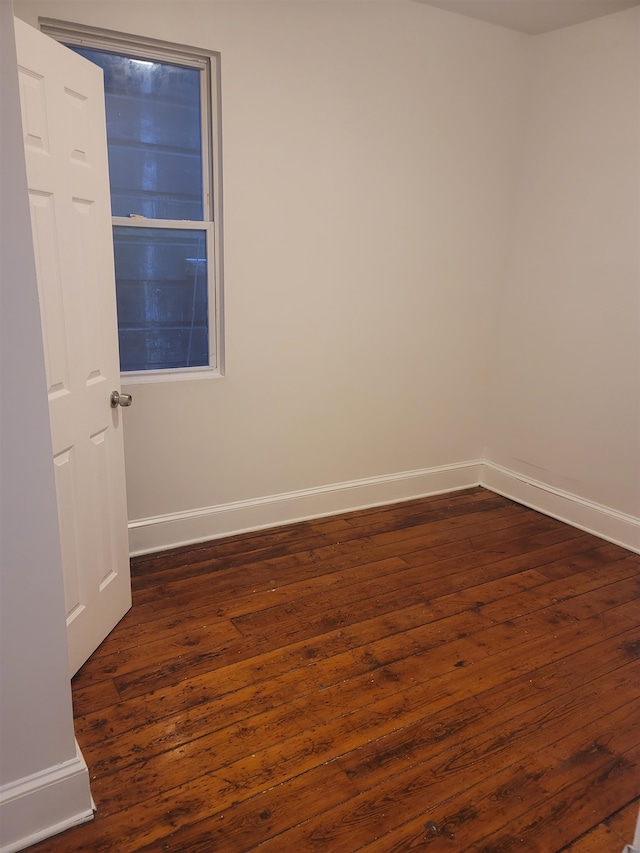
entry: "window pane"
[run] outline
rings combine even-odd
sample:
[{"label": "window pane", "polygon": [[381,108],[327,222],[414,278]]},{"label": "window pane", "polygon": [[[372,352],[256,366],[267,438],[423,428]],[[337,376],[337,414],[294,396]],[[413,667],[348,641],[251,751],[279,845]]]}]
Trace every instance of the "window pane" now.
[{"label": "window pane", "polygon": [[121,371],[180,368],[209,365],[206,232],[197,230],[165,229],[116,226],[114,230],[114,243]]},{"label": "window pane", "polygon": [[201,158],[200,74],[199,70],[156,61],[141,60],[122,55],[70,45],[73,50],[100,66],[104,71],[112,214],[116,216],[142,215],[149,218],[203,220],[203,184]]}]

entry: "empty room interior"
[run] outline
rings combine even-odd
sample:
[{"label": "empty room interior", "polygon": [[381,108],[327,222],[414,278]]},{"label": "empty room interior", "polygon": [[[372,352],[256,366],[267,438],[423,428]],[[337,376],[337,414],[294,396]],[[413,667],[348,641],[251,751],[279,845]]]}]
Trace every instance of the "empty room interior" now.
[{"label": "empty room interior", "polygon": [[[2,359],[2,392],[0,853],[89,851],[290,851],[606,853],[639,853],[640,718],[640,3],[614,0],[132,0],[13,0],[2,4]],[[196,375],[118,378],[134,405],[113,410],[123,431],[128,552],[134,606],[69,680],[59,483],[54,478],[44,356],[25,161],[13,17],[35,29],[70,25],[211,54],[218,68],[205,105],[213,117],[211,257],[217,283],[208,343],[217,365]]]}]

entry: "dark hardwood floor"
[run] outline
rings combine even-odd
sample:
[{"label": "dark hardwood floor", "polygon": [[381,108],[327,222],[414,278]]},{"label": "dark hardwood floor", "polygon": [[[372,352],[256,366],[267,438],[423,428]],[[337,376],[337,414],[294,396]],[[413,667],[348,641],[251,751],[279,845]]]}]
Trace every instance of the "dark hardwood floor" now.
[{"label": "dark hardwood floor", "polygon": [[73,680],[77,737],[89,766],[97,811],[95,820],[31,848],[49,853],[157,851],[295,853],[307,851],[390,853],[405,851],[496,853],[619,853],[633,838],[640,784],[640,556],[478,488],[220,540],[133,560],[134,607]]}]

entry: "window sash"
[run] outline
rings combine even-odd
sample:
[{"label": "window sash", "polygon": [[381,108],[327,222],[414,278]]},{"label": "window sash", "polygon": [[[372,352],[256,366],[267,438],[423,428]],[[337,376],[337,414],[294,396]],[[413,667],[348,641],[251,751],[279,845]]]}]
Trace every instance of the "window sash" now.
[{"label": "window sash", "polygon": [[44,18],[40,18],[39,23],[42,31],[59,41],[107,52],[121,53],[139,58],[171,63],[197,69],[200,73],[201,140],[203,187],[203,219],[217,219],[214,201],[214,175],[219,179],[218,145],[213,144],[214,139],[219,143],[219,117],[213,103],[219,103],[219,95],[214,102],[212,94],[219,94],[219,84],[217,70],[217,54],[197,48],[185,48],[168,42],[129,35],[122,33]]},{"label": "window sash", "polygon": [[135,229],[139,228],[163,230],[180,230],[204,233],[206,250],[208,280],[208,352],[209,364],[201,366],[184,366],[177,368],[154,368],[123,371],[121,375],[138,384],[166,379],[169,374],[174,378],[200,378],[204,374],[217,368],[217,343],[220,334],[219,321],[220,313],[215,288],[211,288],[212,270],[215,266],[215,238],[213,222],[181,220],[151,219],[137,217],[112,217],[113,226]]}]

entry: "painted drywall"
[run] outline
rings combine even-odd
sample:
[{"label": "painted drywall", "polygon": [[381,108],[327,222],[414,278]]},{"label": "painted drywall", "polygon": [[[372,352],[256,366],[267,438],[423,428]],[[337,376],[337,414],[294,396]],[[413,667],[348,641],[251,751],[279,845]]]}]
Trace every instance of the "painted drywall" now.
[{"label": "painted drywall", "polygon": [[[221,380],[132,387],[135,406],[124,414],[130,520],[232,507],[268,497],[486,458],[511,473],[622,513],[638,516],[638,363],[638,9],[533,38],[415,3],[242,2],[178,3],[129,3],[18,0],[16,13],[35,24],[39,14],[218,50],[222,53],[226,374]],[[201,514],[194,537],[217,532]]]},{"label": "painted drywall", "polygon": [[494,370],[493,420],[486,458],[519,474],[621,512],[640,516],[640,10],[634,9],[530,40],[531,90],[508,267],[497,311],[498,333]]},{"label": "painted drywall", "polygon": [[[75,814],[78,804],[72,800],[56,803],[45,794],[47,814],[34,808],[25,791],[38,789],[38,776],[55,788],[48,772],[58,772],[61,765],[77,763],[68,672],[64,595],[41,330],[27,191],[11,3],[1,2],[0,7],[1,178],[0,217],[0,547],[0,849],[7,849],[31,833],[36,833]],[[91,806],[87,775],[84,784],[84,806]]]},{"label": "painted drywall", "polygon": [[524,36],[413,3],[329,3],[323,2],[159,3],[115,3],[47,2],[16,2],[16,13],[34,23],[38,14],[219,50],[222,57],[226,377],[219,380],[133,387],[134,406],[124,414],[129,509],[132,520],[478,458],[484,443],[488,369],[486,341],[493,321],[497,275],[501,265],[516,156],[514,117],[520,112]]}]

